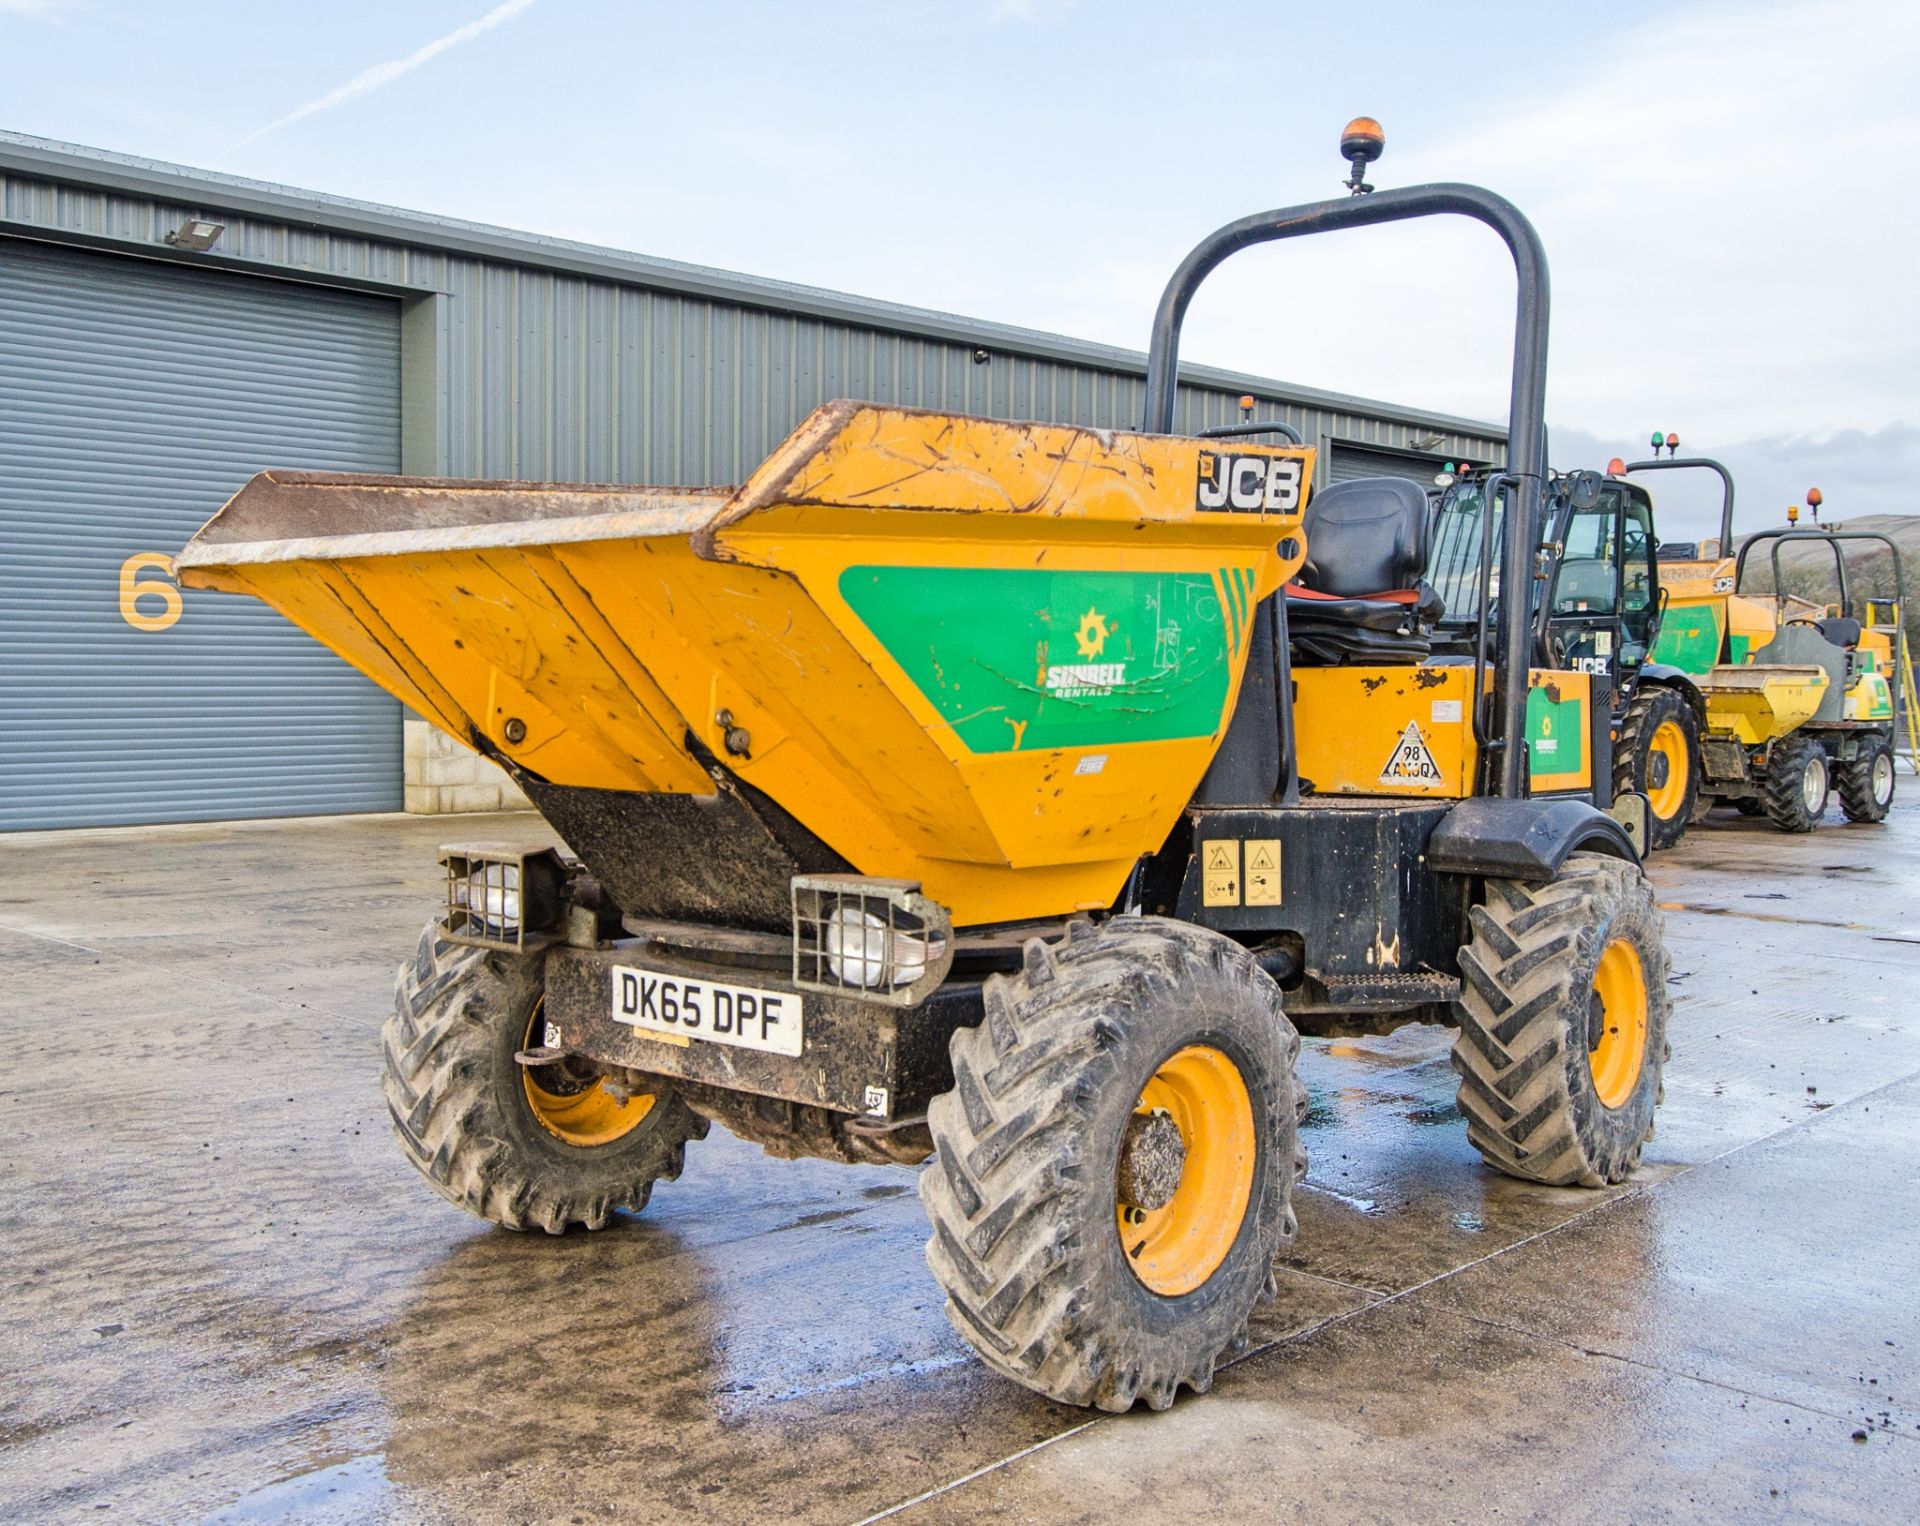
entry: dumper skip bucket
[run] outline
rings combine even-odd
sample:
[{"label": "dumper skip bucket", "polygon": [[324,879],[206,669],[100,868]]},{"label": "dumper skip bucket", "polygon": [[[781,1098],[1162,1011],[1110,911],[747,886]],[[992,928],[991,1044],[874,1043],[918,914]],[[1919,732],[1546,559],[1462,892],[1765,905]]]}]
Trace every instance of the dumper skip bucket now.
[{"label": "dumper skip bucket", "polygon": [[1298,568],[1313,452],[1039,426],[838,402],[816,411],[740,489],[695,490],[450,481],[271,471],[254,478],[194,538],[175,561],[184,584],[258,596],[428,719],[507,767],[630,911],[668,854],[681,889],[651,909],[729,922],[783,918],[784,884],[749,885],[772,842],[782,861],[917,881],[964,926],[1109,906],[1139,855],[1158,849],[1215,753],[1240,688],[1255,608]]}]

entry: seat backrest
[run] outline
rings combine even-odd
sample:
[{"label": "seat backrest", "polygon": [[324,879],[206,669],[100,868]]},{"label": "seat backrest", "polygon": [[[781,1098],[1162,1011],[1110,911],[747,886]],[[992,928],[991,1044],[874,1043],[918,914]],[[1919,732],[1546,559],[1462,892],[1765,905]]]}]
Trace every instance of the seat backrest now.
[{"label": "seat backrest", "polygon": [[1825,637],[1837,645],[1850,648],[1859,646],[1863,627],[1860,621],[1851,617],[1837,616],[1823,618],[1816,622],[1818,628]]},{"label": "seat backrest", "polygon": [[1426,490],[1409,478],[1369,477],[1333,484],[1310,497],[1303,521],[1308,554],[1297,580],[1305,587],[1316,592],[1346,598],[1415,588],[1425,571],[1428,556],[1429,508]]}]

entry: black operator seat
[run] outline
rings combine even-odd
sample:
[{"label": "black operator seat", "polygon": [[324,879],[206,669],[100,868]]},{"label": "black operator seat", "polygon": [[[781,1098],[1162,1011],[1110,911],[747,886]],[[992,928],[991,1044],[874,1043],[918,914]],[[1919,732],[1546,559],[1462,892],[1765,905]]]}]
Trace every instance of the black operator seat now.
[{"label": "black operator seat", "polygon": [[1835,644],[1847,648],[1855,648],[1859,646],[1863,630],[1862,622],[1851,617],[1841,616],[1830,616],[1814,622],[1817,628],[1826,639]]},{"label": "black operator seat", "polygon": [[1430,655],[1430,628],[1443,612],[1443,601],[1423,576],[1428,562],[1431,511],[1426,490],[1410,478],[1370,477],[1334,484],[1310,497],[1303,520],[1308,555],[1297,579],[1286,587],[1286,612],[1294,662],[1312,667],[1358,663],[1418,663]]}]

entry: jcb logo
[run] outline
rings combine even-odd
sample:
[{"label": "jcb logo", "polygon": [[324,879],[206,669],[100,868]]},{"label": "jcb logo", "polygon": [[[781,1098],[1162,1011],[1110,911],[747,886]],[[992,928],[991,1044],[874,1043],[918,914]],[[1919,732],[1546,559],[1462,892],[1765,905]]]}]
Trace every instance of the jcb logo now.
[{"label": "jcb logo", "polygon": [[1202,451],[1198,455],[1196,505],[1201,511],[1286,512],[1299,506],[1303,463],[1299,457],[1256,455],[1239,456]]}]

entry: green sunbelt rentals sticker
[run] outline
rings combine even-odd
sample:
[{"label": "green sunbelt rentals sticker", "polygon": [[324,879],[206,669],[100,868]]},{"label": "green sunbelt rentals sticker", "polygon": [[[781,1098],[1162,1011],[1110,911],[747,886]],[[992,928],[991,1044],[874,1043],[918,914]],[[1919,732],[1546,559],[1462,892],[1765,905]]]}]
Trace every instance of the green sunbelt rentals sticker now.
[{"label": "green sunbelt rentals sticker", "polygon": [[1210,736],[1222,722],[1236,652],[1251,614],[1251,575],[1232,568],[1220,577],[1226,608],[1210,574],[855,566],[840,575],[840,594],[972,753],[986,753]]},{"label": "green sunbelt rentals sticker", "polygon": [[1527,705],[1527,733],[1529,746],[1530,776],[1537,777],[1577,773],[1585,767],[1584,709],[1578,699],[1556,699],[1547,686],[1530,688]]}]

